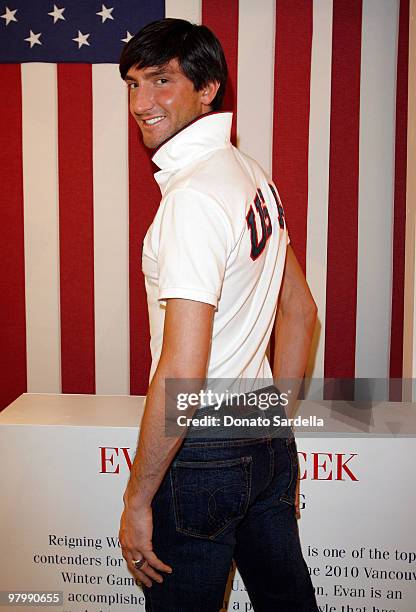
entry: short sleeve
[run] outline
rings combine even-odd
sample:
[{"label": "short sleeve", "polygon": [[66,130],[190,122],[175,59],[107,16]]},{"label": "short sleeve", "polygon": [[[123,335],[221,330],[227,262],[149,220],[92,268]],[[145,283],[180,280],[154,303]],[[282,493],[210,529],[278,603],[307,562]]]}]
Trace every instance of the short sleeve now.
[{"label": "short sleeve", "polygon": [[181,298],[204,302],[217,306],[221,292],[230,243],[231,229],[225,213],[218,202],[197,191],[185,189],[172,191],[163,203],[164,207],[160,230],[158,256],[159,300],[170,298]]}]

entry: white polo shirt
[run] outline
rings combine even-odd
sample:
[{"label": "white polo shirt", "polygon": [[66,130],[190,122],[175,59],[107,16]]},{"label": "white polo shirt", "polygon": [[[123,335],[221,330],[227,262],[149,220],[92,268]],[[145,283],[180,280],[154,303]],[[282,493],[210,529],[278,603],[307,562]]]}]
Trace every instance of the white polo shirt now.
[{"label": "white polo shirt", "polygon": [[273,326],[289,238],[277,190],[256,162],[236,149],[230,142],[232,113],[221,112],[203,115],[166,141],[154,154],[153,160],[160,170],[154,174],[163,195],[160,205],[143,243],[142,267],[145,277],[149,313],[152,362],[150,380],[154,373],[161,354],[166,298],[181,298],[209,303],[215,306],[212,343],[208,367],[208,379],[231,379],[236,382],[235,390],[250,390],[240,384],[246,379],[272,379],[271,367],[265,354]]}]

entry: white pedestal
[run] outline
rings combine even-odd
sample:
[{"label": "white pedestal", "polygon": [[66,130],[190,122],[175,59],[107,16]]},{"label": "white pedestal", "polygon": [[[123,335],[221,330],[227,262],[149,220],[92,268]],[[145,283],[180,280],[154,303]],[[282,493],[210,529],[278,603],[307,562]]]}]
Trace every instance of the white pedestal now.
[{"label": "white pedestal", "polygon": [[[0,591],[63,591],[64,606],[39,608],[71,612],[144,611],[144,597],[124,565],[117,539],[123,492],[129,475],[129,462],[133,459],[143,407],[143,397],[76,395],[24,394],[0,414],[1,501],[0,506]],[[305,558],[310,569],[322,612],[414,612],[416,608],[416,530],[414,526],[416,445],[413,437],[352,437],[298,438],[302,476],[302,498],[305,505],[299,524]],[[247,611],[252,609],[242,581],[236,573],[227,609]],[[415,405],[401,405],[401,418],[414,415]],[[394,411],[399,405],[393,404],[384,409]]]}]

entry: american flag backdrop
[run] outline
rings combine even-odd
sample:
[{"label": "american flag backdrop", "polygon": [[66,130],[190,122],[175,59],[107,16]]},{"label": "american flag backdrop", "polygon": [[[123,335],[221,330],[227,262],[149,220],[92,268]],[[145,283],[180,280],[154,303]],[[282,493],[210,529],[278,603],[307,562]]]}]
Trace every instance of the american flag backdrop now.
[{"label": "american flag backdrop", "polygon": [[160,195],[152,177],[152,166],[133,121],[128,116],[126,88],[119,78],[117,62],[123,43],[145,23],[164,16],[184,18],[210,26],[223,43],[231,75],[224,108],[235,110],[233,136],[241,149],[258,160],[271,173],[281,193],[292,243],[318,305],[319,317],[308,374],[318,378],[401,377],[403,365],[403,308],[405,239],[409,0],[106,0],[105,4],[91,0],[8,0],[0,4],[0,240],[1,408],[24,392],[115,394],[145,394],[150,363],[147,311],[140,259],[142,239],[158,205]]}]

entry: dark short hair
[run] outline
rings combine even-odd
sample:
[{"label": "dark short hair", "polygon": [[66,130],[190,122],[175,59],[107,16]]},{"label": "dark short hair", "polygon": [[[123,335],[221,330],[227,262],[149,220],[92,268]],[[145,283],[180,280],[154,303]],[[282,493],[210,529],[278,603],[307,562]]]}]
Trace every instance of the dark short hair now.
[{"label": "dark short hair", "polygon": [[217,81],[220,85],[217,93],[211,104],[212,111],[220,109],[223,101],[227,76],[227,66],[222,46],[214,34],[206,26],[193,24],[181,19],[165,18],[151,23],[142,28],[124,47],[121,55],[119,68],[121,76],[124,80],[130,67],[144,68],[154,66],[163,66],[173,59],[177,60],[185,76],[192,82],[197,92],[209,83]]}]

